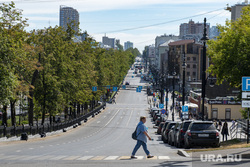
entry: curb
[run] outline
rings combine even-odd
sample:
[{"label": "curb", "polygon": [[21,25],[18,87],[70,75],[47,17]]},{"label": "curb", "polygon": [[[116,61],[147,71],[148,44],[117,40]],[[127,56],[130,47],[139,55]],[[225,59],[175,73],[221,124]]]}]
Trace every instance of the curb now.
[{"label": "curb", "polygon": [[182,150],[178,150],[177,153],[178,155],[186,157],[190,157],[190,156],[186,151]]}]

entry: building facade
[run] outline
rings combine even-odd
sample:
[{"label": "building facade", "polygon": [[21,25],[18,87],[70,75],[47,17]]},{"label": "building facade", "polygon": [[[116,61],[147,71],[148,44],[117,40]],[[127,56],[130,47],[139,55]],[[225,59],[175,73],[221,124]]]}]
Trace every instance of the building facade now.
[{"label": "building facade", "polygon": [[105,36],[102,38],[102,44],[110,47],[114,49],[115,49],[115,42],[116,42],[115,38],[109,38]]},{"label": "building facade", "polygon": [[231,12],[231,20],[238,20],[236,19],[241,18],[242,12],[242,8],[248,5],[248,0],[246,0],[246,1],[240,4],[237,4],[233,6],[229,9]]},{"label": "building facade", "polygon": [[133,43],[129,41],[128,41],[124,43],[124,50],[127,50],[129,48],[133,48]]},{"label": "building facade", "polygon": [[[195,39],[196,41],[200,41],[201,37],[202,38],[204,30],[204,24],[202,23],[196,23],[192,20],[191,20],[187,23],[183,23],[181,24],[179,29],[180,39],[184,39],[182,40],[189,39]],[[209,34],[210,25],[208,22],[207,24],[208,36]]]},{"label": "building facade", "polygon": [[70,24],[72,28],[73,28],[75,32],[78,32],[79,16],[79,14],[77,10],[71,7],[64,6],[60,6],[60,14],[59,25],[65,29],[66,30],[68,26],[68,24]]}]

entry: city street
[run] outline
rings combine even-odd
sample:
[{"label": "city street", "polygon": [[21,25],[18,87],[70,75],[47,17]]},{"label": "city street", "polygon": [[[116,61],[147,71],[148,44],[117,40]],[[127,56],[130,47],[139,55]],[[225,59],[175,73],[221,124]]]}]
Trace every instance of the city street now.
[{"label": "city street", "polygon": [[[134,89],[128,90],[120,90],[116,98],[116,104],[108,104],[105,110],[100,114],[83,125],[64,133],[59,134],[41,139],[39,138],[26,141],[4,142],[0,142],[0,166],[68,166],[69,164],[79,166],[83,164],[87,166],[161,166],[161,164],[171,165],[170,164],[188,165],[190,159],[177,155],[177,149],[161,142],[159,135],[155,135],[156,128],[154,128],[148,113],[149,105],[147,102],[147,98],[146,91],[138,92]],[[131,137],[132,132],[134,131],[140,116],[145,116],[148,118],[146,124],[148,128],[150,136],[155,140],[152,141],[148,141],[148,149],[155,157],[151,159],[147,159],[145,154],[142,148],[139,149],[136,155],[139,159],[131,161],[130,157],[132,150],[136,143]],[[131,85],[145,85],[141,80],[139,76],[132,78],[132,71],[130,71],[124,81],[129,81]]]}]

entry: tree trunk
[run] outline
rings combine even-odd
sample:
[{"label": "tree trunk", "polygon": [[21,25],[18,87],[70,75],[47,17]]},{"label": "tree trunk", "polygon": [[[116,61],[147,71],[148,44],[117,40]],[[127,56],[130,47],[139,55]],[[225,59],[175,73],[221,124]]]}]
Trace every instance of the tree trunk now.
[{"label": "tree trunk", "polygon": [[4,123],[7,127],[7,105],[4,105],[3,108],[3,113],[2,118],[3,116],[2,121],[2,125],[4,125]]},{"label": "tree trunk", "polygon": [[14,125],[15,123],[16,125],[16,117],[15,106],[16,100],[10,100],[11,114],[11,122],[13,127]]},{"label": "tree trunk", "polygon": [[[34,70],[36,71],[33,74],[31,84],[30,88],[29,89],[29,96],[30,96],[28,100],[28,106],[29,104],[28,112],[28,116],[29,124],[33,126],[33,122],[34,110],[34,104],[33,100],[34,92],[34,88],[31,87],[32,86],[34,86],[39,73],[38,70]],[[41,61],[41,57],[39,53],[39,62]]]}]

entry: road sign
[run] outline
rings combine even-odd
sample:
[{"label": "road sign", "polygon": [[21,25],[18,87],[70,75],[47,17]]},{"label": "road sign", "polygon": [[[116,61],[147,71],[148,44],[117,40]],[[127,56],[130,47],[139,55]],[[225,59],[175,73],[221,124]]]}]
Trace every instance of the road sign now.
[{"label": "road sign", "polygon": [[142,86],[139,86],[139,89],[142,89]]},{"label": "road sign", "polygon": [[134,76],[131,77],[134,78]]},{"label": "road sign", "polygon": [[96,86],[94,87],[93,85],[92,90],[93,91],[95,91],[93,92],[97,91],[97,87]]},{"label": "road sign", "polygon": [[164,104],[159,104],[159,108],[164,108]]},{"label": "road sign", "polygon": [[117,91],[118,90],[117,87],[113,87],[113,91]]},{"label": "road sign", "polygon": [[140,88],[136,88],[136,92],[141,92],[141,89]]},{"label": "road sign", "polygon": [[125,89],[126,89],[126,85],[123,85],[122,88]]},{"label": "road sign", "polygon": [[242,92],[242,99],[250,99],[250,92]]},{"label": "road sign", "polygon": [[184,112],[188,112],[188,106],[182,106],[182,111]]},{"label": "road sign", "polygon": [[250,101],[248,100],[242,100],[242,107],[245,108],[250,108]]},{"label": "road sign", "polygon": [[156,98],[152,98],[154,99],[152,100],[156,102],[157,99]]},{"label": "road sign", "polygon": [[162,114],[165,114],[166,112],[165,108],[164,110],[163,108],[161,111]]},{"label": "road sign", "polygon": [[250,91],[250,77],[242,77],[242,91]]}]

